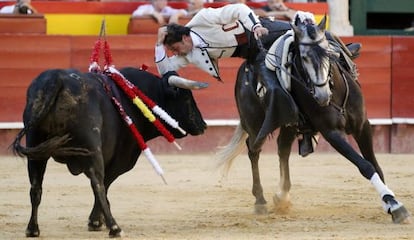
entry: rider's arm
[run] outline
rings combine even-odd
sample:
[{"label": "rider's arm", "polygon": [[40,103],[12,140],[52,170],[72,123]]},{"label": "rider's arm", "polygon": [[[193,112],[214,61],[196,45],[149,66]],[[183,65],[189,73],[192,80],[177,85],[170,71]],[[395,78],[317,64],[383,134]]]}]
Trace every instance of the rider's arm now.
[{"label": "rider's arm", "polygon": [[176,71],[181,68],[189,64],[185,57],[179,56],[174,56],[168,57],[166,53],[165,48],[162,44],[157,44],[155,47],[155,63],[157,67],[159,73],[162,75],[170,71]]},{"label": "rider's arm", "polygon": [[[194,18],[202,18],[195,22],[198,25],[202,23],[207,27],[213,25],[219,24],[220,25],[226,25],[238,21],[242,23],[245,28],[259,36],[266,35],[268,30],[262,26],[257,16],[251,8],[244,4],[228,4],[223,7],[219,8],[206,8],[201,10]],[[191,26],[192,22],[191,20],[188,26]]]}]

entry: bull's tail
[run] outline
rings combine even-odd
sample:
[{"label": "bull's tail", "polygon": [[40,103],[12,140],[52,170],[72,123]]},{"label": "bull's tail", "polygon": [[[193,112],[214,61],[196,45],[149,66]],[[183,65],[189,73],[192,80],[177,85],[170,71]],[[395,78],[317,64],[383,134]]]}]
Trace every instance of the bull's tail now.
[{"label": "bull's tail", "polygon": [[26,133],[26,131],[24,127],[17,135],[13,142],[10,146],[9,148],[11,148],[13,152],[14,155],[22,157],[24,156],[24,147],[20,144],[21,140]]},{"label": "bull's tail", "polygon": [[235,130],[233,135],[228,145],[227,145],[222,148],[216,153],[218,160],[217,168],[218,167],[223,167],[223,176],[227,176],[228,173],[232,165],[234,160],[245,148],[245,142],[248,136],[247,132],[243,129],[240,123],[239,123]]},{"label": "bull's tail", "polygon": [[38,159],[47,159],[51,156],[58,158],[60,157],[77,156],[89,156],[93,154],[92,152],[85,148],[71,147],[64,147],[65,144],[71,140],[69,134],[62,136],[57,136],[50,138],[34,147],[25,147],[21,145],[21,139],[25,133],[25,129],[22,129],[17,136],[12,145],[14,154],[22,157],[26,156],[33,160]]},{"label": "bull's tail", "polygon": [[52,156],[88,155],[92,154],[87,149],[79,148],[73,148],[63,147],[70,139],[70,135],[58,136],[52,137],[34,147],[25,147],[21,145],[21,140],[26,133],[31,129],[35,128],[49,113],[63,87],[63,82],[67,76],[67,73],[63,70],[49,70],[40,74],[29,87],[27,94],[27,101],[23,116],[25,124],[22,130],[17,135],[11,146],[14,154],[21,157],[26,156],[32,159],[46,159]]},{"label": "bull's tail", "polygon": [[25,134],[25,129],[22,129],[17,136],[14,141],[12,145],[14,154],[22,157],[26,156],[31,158],[34,159],[40,159],[49,158],[53,153],[57,149],[61,146],[68,142],[70,139],[68,135],[67,135],[60,137],[54,137],[47,140],[34,147],[25,147],[21,145],[21,140],[22,138]]}]

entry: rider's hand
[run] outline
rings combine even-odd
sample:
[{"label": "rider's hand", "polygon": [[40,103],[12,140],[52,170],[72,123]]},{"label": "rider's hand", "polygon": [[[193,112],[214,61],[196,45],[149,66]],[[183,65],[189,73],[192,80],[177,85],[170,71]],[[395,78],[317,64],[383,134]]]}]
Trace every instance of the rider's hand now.
[{"label": "rider's hand", "polygon": [[164,41],[165,37],[167,34],[167,27],[165,26],[161,27],[158,30],[157,45],[162,45]]}]

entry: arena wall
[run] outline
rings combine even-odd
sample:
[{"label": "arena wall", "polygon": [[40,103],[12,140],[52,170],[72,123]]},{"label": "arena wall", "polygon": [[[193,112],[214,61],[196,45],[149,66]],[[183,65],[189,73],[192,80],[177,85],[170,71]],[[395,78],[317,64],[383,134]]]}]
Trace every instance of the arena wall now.
[{"label": "arena wall", "polygon": [[[345,43],[354,42],[362,43],[361,55],[356,61],[360,74],[359,79],[366,101],[368,116],[373,126],[375,151],[379,152],[402,153],[412,153],[414,148],[413,138],[414,126],[414,99],[411,93],[414,87],[412,62],[413,63],[414,38],[397,36],[356,36],[342,38]],[[0,33],[0,73],[2,77],[0,83],[0,154],[10,154],[8,147],[17,132],[22,126],[22,113],[25,102],[25,94],[28,84],[42,71],[53,68],[76,68],[86,72],[93,45],[97,38],[96,34],[81,35],[73,34],[11,33]],[[211,83],[209,88],[201,91],[195,91],[194,95],[204,117],[210,126],[204,135],[196,137],[189,137],[178,140],[184,152],[195,153],[214,152],[217,146],[224,146],[230,138],[239,118],[234,99],[234,82],[237,69],[242,59],[222,59],[220,63],[223,82],[219,82],[194,67],[189,67],[179,72],[181,76]],[[144,65],[148,66],[148,71],[157,73],[153,60],[153,48],[156,38],[155,34],[146,34],[109,34],[108,39],[116,67],[132,66],[137,67]],[[149,142],[149,146],[156,153],[179,153],[175,148],[160,138]],[[274,151],[277,131],[265,146],[264,151]],[[334,151],[322,138],[317,150],[318,152]],[[91,13],[101,15],[103,10],[85,8]],[[71,14],[79,9],[74,7],[69,9]],[[113,11],[117,14],[123,11],[114,7]],[[48,10],[63,14],[52,7]],[[100,2],[87,2],[95,4]]]}]

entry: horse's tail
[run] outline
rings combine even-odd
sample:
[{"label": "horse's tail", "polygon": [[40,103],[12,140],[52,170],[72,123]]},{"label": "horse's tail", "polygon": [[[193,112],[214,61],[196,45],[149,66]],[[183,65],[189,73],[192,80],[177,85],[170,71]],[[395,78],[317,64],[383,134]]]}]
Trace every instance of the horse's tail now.
[{"label": "horse's tail", "polygon": [[231,167],[233,163],[233,160],[244,150],[245,146],[245,142],[248,136],[247,132],[243,129],[240,123],[239,123],[235,130],[233,135],[230,141],[227,145],[223,147],[216,153],[218,160],[217,167],[219,167],[223,166],[223,176],[226,176]]},{"label": "horse's tail", "polygon": [[32,82],[27,92],[27,101],[23,116],[25,124],[22,130],[17,135],[10,147],[15,155],[23,157],[24,156],[30,157],[33,159],[41,159],[48,158],[53,155],[56,156],[81,155],[90,154],[81,148],[68,148],[62,147],[70,140],[70,136],[67,134],[63,136],[55,136],[50,138],[36,146],[32,147],[26,147],[21,145],[21,140],[28,131],[37,127],[41,122],[48,115],[56,101],[64,85],[63,83],[68,76],[64,70],[59,70],[49,70],[42,73]]}]

